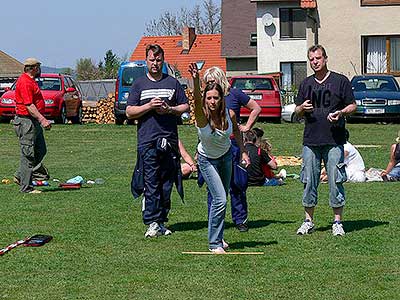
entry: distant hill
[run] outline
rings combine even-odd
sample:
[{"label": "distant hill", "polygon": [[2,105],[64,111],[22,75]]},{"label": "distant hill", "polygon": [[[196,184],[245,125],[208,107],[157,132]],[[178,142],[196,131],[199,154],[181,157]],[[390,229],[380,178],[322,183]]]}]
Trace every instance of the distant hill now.
[{"label": "distant hill", "polygon": [[75,71],[69,68],[57,68],[45,66],[41,66],[41,69],[42,73],[69,73],[65,71],[68,70],[72,71],[72,72],[71,76],[72,74],[74,77]]},{"label": "distant hill", "polygon": [[71,70],[70,68],[55,68],[51,67],[41,66],[42,72],[43,73],[65,73],[65,70],[67,69]]}]

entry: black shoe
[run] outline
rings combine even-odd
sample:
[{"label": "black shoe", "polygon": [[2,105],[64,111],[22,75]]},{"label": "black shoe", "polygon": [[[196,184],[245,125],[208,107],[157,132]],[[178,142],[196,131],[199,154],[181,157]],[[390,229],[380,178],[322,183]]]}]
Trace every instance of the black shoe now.
[{"label": "black shoe", "polygon": [[236,225],[236,228],[241,232],[247,232],[249,229],[248,225],[245,223],[240,224]]}]

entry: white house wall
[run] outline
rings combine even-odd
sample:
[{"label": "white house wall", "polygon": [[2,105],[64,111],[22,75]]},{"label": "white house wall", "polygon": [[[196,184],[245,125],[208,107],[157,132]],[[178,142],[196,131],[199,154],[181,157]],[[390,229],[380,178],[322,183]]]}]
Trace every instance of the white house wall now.
[{"label": "white house wall", "polygon": [[[362,44],[361,46],[362,36],[383,35],[400,35],[400,6],[378,6],[360,7],[360,1],[339,0],[329,1],[318,1],[318,9],[320,22],[319,35],[319,43],[326,47],[329,67],[349,77],[362,73]],[[308,45],[313,45],[314,37],[311,30],[307,30]]]},{"label": "white house wall", "polygon": [[[293,5],[293,3],[284,3],[280,2],[278,6],[276,3],[266,4],[268,3],[257,3],[257,54],[258,58],[257,60],[258,70],[259,74],[266,73],[280,72],[280,62],[303,62],[307,60],[306,50],[307,51],[307,39],[287,39],[281,40],[280,35],[279,8],[298,7],[298,5]],[[266,27],[262,24],[261,18],[265,13],[269,13],[273,15],[274,19],[273,25]]]}]

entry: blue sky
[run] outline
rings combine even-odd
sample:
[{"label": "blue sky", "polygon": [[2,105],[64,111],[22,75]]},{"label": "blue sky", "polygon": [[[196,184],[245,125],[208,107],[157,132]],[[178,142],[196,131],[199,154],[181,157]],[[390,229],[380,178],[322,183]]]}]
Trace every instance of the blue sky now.
[{"label": "blue sky", "polygon": [[197,4],[202,4],[202,0],[118,0],[110,1],[100,0],[96,1],[90,0],[69,0],[65,1],[49,0],[32,1],[24,0],[16,0],[12,1],[2,1],[1,10],[0,49],[23,63],[26,57],[37,57],[45,66],[56,67],[68,67],[75,68],[76,62],[79,58],[92,58],[96,63],[104,58],[106,51],[110,49],[120,57],[131,53],[144,33],[147,22],[161,15],[164,11],[177,12],[182,7],[190,9]]}]

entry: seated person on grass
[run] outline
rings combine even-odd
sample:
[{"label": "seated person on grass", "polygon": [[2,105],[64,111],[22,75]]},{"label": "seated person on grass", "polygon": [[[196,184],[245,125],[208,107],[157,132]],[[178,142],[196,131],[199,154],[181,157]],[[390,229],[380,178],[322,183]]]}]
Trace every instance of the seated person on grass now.
[{"label": "seated person on grass", "polygon": [[[344,145],[344,161],[347,179],[347,182],[365,182],[366,180],[365,165],[362,157],[358,150],[348,141],[349,137],[349,133],[346,128],[346,142]],[[328,177],[325,168],[321,169],[321,174],[320,178],[321,182],[328,182]]]},{"label": "seated person on grass", "polygon": [[265,186],[280,185],[284,183],[281,179],[273,178],[266,178],[263,169],[263,165],[268,165],[271,169],[276,170],[277,166],[276,161],[271,159],[267,152],[256,145],[257,137],[256,133],[252,129],[244,134],[244,138],[245,148],[249,155],[251,163],[247,168],[248,174],[248,184],[251,186]]},{"label": "seated person on grass", "polygon": [[390,159],[388,164],[385,170],[381,172],[382,179],[385,181],[400,181],[400,131],[398,132],[398,136],[396,139],[396,143],[391,145],[390,155]]},{"label": "seated person on grass", "polygon": [[[271,179],[275,178],[276,179],[282,184],[279,185],[283,184],[283,180],[287,177],[286,176],[287,173],[285,169],[281,169],[278,174],[275,174],[273,170],[268,164],[264,164],[263,167],[264,174],[266,178],[267,179]],[[272,154],[272,145],[269,141],[268,139],[264,138],[265,139],[261,139],[260,143],[259,148],[262,149],[267,152],[267,153],[273,162],[277,165],[275,157]],[[274,185],[276,184],[272,184],[270,185]]]}]

